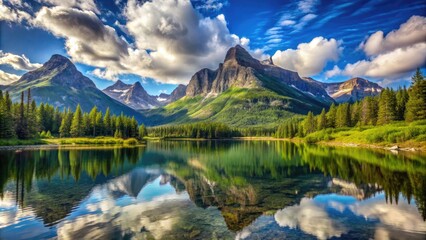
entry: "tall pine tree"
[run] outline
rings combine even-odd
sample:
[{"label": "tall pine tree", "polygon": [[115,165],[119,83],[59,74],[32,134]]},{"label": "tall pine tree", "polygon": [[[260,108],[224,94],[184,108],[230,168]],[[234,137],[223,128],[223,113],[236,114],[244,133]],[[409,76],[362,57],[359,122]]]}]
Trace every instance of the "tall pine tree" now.
[{"label": "tall pine tree", "polygon": [[71,125],[70,134],[73,137],[78,137],[83,136],[83,132],[84,128],[83,123],[83,116],[81,108],[79,104],[78,104],[73,116]]},{"label": "tall pine tree", "polygon": [[408,91],[409,97],[408,101],[406,105],[406,113],[405,117],[406,121],[411,122],[417,120],[421,120],[426,119],[426,81],[419,68],[416,72],[412,79],[413,83]]}]

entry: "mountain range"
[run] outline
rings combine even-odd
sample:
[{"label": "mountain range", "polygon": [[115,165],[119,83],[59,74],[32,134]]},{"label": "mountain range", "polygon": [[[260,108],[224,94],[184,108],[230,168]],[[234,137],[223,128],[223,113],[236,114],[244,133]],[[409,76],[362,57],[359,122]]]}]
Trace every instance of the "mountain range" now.
[{"label": "mountain range", "polygon": [[108,106],[114,114],[134,115],[139,121],[149,125],[158,125],[174,123],[185,123],[197,121],[219,121],[236,127],[253,126],[274,126],[281,121],[296,114],[306,114],[309,110],[318,113],[324,108],[328,108],[332,103],[353,102],[368,96],[373,96],[379,94],[382,88],[377,84],[361,78],[353,78],[345,82],[333,83],[324,83],[310,78],[300,77],[298,73],[281,68],[275,65],[271,59],[260,61],[254,58],[242,47],[238,45],[229,49],[222,63],[214,70],[205,68],[200,70],[193,75],[187,85],[179,85],[171,94],[149,95],[140,82],[127,84],[119,80],[102,91],[97,88],[93,81],[83,75],[68,58],[58,55],[54,55],[42,67],[24,74],[19,80],[0,88],[10,92],[13,100],[17,101],[21,92],[31,88],[33,97],[37,103],[46,102],[62,109],[67,108],[74,109],[79,103],[84,111],[89,111],[94,105],[104,112]]},{"label": "mountain range", "polygon": [[139,81],[132,84],[128,84],[124,83],[120,79],[116,82],[102,91],[112,98],[134,109],[151,109],[157,107],[163,106],[171,102],[175,101],[179,99],[185,95],[186,87],[185,85],[180,85],[170,94],[161,93],[159,96],[153,96],[148,94],[142,86]]}]

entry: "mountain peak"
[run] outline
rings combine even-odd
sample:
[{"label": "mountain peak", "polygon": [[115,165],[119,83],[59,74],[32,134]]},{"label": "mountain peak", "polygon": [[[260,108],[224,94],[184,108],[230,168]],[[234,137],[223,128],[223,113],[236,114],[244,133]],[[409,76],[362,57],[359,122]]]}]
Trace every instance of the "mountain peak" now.
[{"label": "mountain peak", "polygon": [[108,87],[107,89],[111,88],[112,89],[122,89],[128,87],[129,85],[125,83],[120,80],[117,80],[114,84]]},{"label": "mountain peak", "polygon": [[240,60],[247,61],[251,61],[255,59],[248,53],[246,49],[239,45],[236,45],[236,46],[229,49],[226,55],[224,62],[228,61],[229,60],[234,60],[234,59],[238,61]]},{"label": "mountain peak", "polygon": [[44,67],[48,69],[52,69],[63,66],[74,66],[70,60],[66,57],[58,54],[53,54],[50,59],[44,64]]}]

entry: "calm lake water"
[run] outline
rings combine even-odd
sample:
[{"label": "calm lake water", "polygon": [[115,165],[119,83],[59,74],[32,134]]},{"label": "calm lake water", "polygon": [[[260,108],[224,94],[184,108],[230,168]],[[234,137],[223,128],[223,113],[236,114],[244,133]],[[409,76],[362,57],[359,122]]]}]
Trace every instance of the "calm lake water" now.
[{"label": "calm lake water", "polygon": [[251,239],[411,239],[426,239],[426,157],[418,154],[398,154],[387,151],[380,152],[363,149],[299,145],[287,142],[247,141],[243,142],[221,141],[191,142],[187,141],[149,142],[146,147],[93,149],[67,149],[15,151],[0,151],[0,239]]}]

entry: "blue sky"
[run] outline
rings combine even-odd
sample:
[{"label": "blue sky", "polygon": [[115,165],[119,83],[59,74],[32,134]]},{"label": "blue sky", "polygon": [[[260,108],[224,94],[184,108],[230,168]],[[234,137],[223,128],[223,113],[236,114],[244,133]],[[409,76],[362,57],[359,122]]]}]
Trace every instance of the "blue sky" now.
[{"label": "blue sky", "polygon": [[227,49],[236,44],[241,44],[259,59],[271,56],[275,64],[287,69],[298,71],[300,75],[312,77],[321,81],[342,81],[354,76],[364,77],[385,86],[398,86],[407,84],[414,69],[425,66],[426,50],[426,4],[425,0],[411,1],[386,1],[374,0],[342,1],[296,0],[292,1],[196,0],[189,2],[185,0],[172,1],[166,0],[154,0],[146,3],[134,0],[72,0],[68,1],[52,0],[0,0],[0,79],[4,84],[47,61],[52,54],[61,54],[72,58],[79,70],[92,79],[101,90],[119,79],[128,82],[140,81],[148,92],[155,95],[164,92],[170,93],[178,83],[187,83],[193,73],[204,67],[216,68],[223,59]]}]

